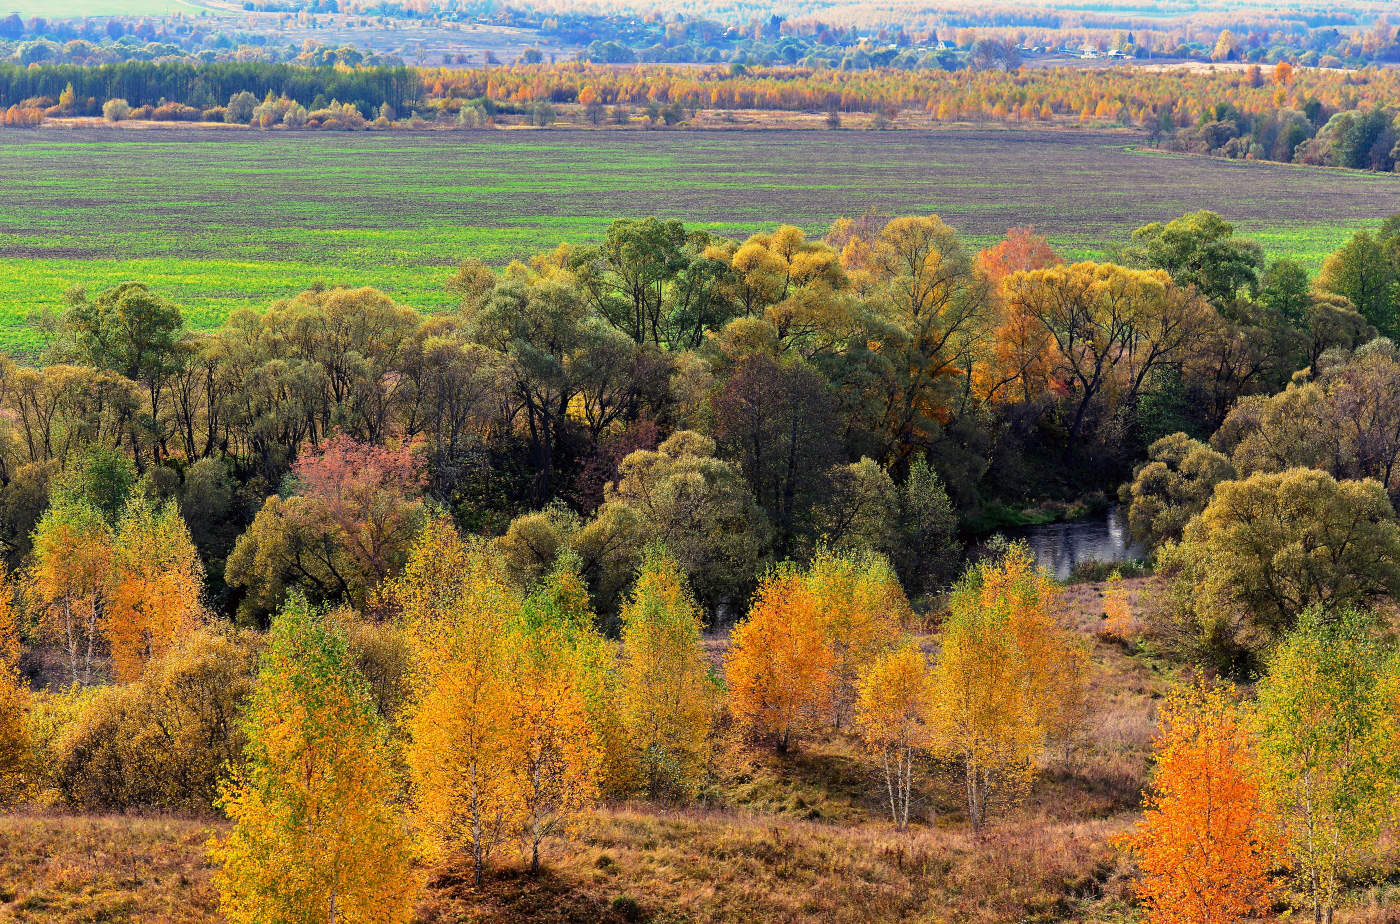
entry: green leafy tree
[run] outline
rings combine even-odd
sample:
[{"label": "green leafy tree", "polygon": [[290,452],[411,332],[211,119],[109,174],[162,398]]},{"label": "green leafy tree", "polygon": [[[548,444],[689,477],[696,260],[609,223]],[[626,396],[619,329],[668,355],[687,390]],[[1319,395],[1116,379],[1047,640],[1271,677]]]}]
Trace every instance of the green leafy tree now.
[{"label": "green leafy tree", "polygon": [[1293,469],[1277,474],[1256,474],[1244,480],[1221,482],[1207,507],[1187,524],[1181,542],[1165,544],[1159,553],[1160,568],[1175,575],[1176,612],[1200,653],[1232,668],[1248,667],[1253,655],[1287,633],[1311,604],[1333,609],[1381,598],[1400,591],[1400,529],[1386,491],[1374,480],[1339,482],[1326,473],[1308,469]]},{"label": "green leafy tree", "polygon": [[125,283],[104,291],[90,302],[80,293],[71,303],[64,317],[64,330],[71,343],[71,351],[78,360],[101,369],[114,371],[144,386],[148,403],[146,425],[152,440],[154,459],[159,462],[166,435],[158,418],[165,388],[184,362],[184,319],[178,307],[153,293],[142,283]]},{"label": "green leafy tree", "polygon": [[1346,298],[1366,320],[1387,336],[1395,336],[1400,330],[1397,326],[1397,299],[1400,280],[1395,263],[1388,259],[1381,242],[1369,232],[1361,231],[1356,233],[1340,250],[1327,258],[1318,279],[1320,289]]},{"label": "green leafy tree", "polygon": [[1308,311],[1312,304],[1309,276],[1306,269],[1298,263],[1288,260],[1276,260],[1271,263],[1260,279],[1259,300],[1264,306],[1278,314],[1294,325],[1301,326],[1305,323]]},{"label": "green leafy tree", "polygon": [[902,543],[898,560],[903,584],[911,595],[927,594],[935,591],[952,577],[960,559],[961,544],[957,537],[958,517],[940,477],[924,456],[920,455],[912,462],[901,495],[899,509]]},{"label": "green leafy tree", "polygon": [[769,526],[736,464],[716,458],[714,441],[694,431],[677,431],[654,451],[638,450],[621,460],[617,485],[608,487],[599,518],[622,517],[624,510],[632,515],[625,520],[635,525],[638,546],[660,541],[682,567],[698,599],[710,609],[722,601],[743,597],[754,585],[768,539]]},{"label": "green leafy tree", "polygon": [[1222,311],[1228,309],[1242,290],[1253,294],[1258,290],[1260,272],[1264,265],[1262,248],[1254,241],[1234,238],[1234,227],[1212,211],[1201,210],[1166,223],[1152,223],[1133,231],[1133,244],[1123,250],[1124,261],[1129,265],[1166,270],[1179,286],[1193,286]]},{"label": "green leafy tree", "polygon": [[1305,611],[1296,628],[1269,658],[1267,674],[1258,686],[1257,724],[1266,793],[1287,833],[1295,881],[1311,905],[1314,921],[1328,924],[1342,897],[1347,876],[1359,872],[1377,851],[1380,836],[1395,819],[1400,787],[1400,716],[1396,710],[1396,697],[1400,692],[1400,656],[1377,641],[1374,617],[1353,609],[1317,608]]},{"label": "green leafy tree", "polygon": [[109,524],[115,524],[125,509],[138,480],[136,469],[129,456],[119,450],[100,446],[93,446],[85,449],[67,461],[62,471],[53,480],[50,487],[52,503],[64,503],[70,500],[88,504],[95,508]]}]

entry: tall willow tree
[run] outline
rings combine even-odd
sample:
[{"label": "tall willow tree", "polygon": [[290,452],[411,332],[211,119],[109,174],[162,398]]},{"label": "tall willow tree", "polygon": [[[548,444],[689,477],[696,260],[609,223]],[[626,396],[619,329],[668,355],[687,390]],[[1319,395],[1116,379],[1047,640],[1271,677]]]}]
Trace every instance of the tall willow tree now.
[{"label": "tall willow tree", "polygon": [[353,665],[343,633],[323,615],[312,610],[302,597],[294,596],[274,621],[269,646],[243,723],[248,739],[245,765],[237,769],[222,789],[220,804],[235,826],[212,846],[221,911],[235,924],[390,924],[409,921],[417,889],[407,828],[396,804],[400,787],[385,727],[374,706],[366,682]]}]

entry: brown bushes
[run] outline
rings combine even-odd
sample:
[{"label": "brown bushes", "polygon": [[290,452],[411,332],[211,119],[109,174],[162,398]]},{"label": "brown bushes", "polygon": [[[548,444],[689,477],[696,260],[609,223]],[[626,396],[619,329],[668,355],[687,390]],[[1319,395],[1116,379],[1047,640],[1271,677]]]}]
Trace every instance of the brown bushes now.
[{"label": "brown bushes", "polygon": [[225,764],[240,757],[243,737],[236,721],[242,701],[250,691],[256,665],[256,643],[252,635],[200,630],[158,662],[138,682],[84,692],[40,696],[31,721],[36,748],[35,789],[69,806],[91,809],[123,809],[140,806],[210,811]]}]

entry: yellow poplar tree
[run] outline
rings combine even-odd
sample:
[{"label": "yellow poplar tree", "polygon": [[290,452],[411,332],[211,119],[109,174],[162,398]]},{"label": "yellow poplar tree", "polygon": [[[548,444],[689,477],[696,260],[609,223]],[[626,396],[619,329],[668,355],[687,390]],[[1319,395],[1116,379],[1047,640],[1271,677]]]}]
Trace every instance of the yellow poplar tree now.
[{"label": "yellow poplar tree", "polygon": [[246,761],[223,786],[219,803],[234,825],[232,832],[210,845],[222,913],[235,924],[389,924],[409,921],[418,886],[412,866],[408,831],[396,802],[400,790],[386,729],[373,704],[366,682],[354,667],[345,640],[331,622],[294,595],[273,623],[271,638],[243,724],[247,736]]},{"label": "yellow poplar tree", "polygon": [[506,637],[522,603],[507,579],[500,558],[484,540],[464,540],[449,523],[436,519],[425,528],[392,592],[401,614],[414,658],[413,699],[407,711],[408,741],[405,754],[413,790],[414,820],[427,853],[436,860],[447,860],[462,851],[469,856],[476,882],[481,884],[491,851],[520,827],[519,783],[511,772],[514,693]]},{"label": "yellow poplar tree", "polygon": [[602,753],[577,682],[573,652],[563,631],[547,626],[519,633],[509,643],[517,653],[509,715],[510,731],[505,752],[507,770],[519,805],[517,834],[533,874],[539,870],[541,846],[545,839],[576,829],[586,812],[597,804]]},{"label": "yellow poplar tree", "polygon": [[1062,589],[1037,567],[1026,545],[1014,543],[1000,560],[976,564],[955,589],[941,637],[935,671],[941,744],[964,764],[968,821],[975,831],[985,824],[989,797],[997,793],[1012,801],[1030,787],[1035,761],[1051,740],[1071,733],[1073,720],[1080,715],[1087,653],[1075,635],[1063,625]]},{"label": "yellow poplar tree", "polygon": [[597,656],[608,652],[596,628],[576,554],[566,552],[543,584],[525,601],[513,638],[506,644],[514,662],[510,745],[507,750],[507,762],[521,806],[518,835],[533,874],[539,870],[541,844],[547,838],[575,831],[598,800],[604,754],[603,735],[611,732],[611,724],[602,722],[594,701],[607,683]]},{"label": "yellow poplar tree", "polygon": [[565,650],[560,656],[569,658],[569,668],[600,750],[599,785],[604,793],[621,795],[635,786],[636,764],[628,731],[619,713],[619,653],[617,643],[606,638],[597,630],[597,619],[591,605],[588,586],[581,574],[582,561],[574,551],[566,549],[559,554],[552,572],[526,602],[526,616],[537,625],[552,625],[561,631]]},{"label": "yellow poplar tree", "polygon": [[865,744],[879,760],[883,771],[892,819],[897,829],[902,831],[908,826],[915,761],[934,744],[933,724],[936,692],[928,660],[915,643],[910,643],[880,655],[861,675],[855,709],[855,721]]},{"label": "yellow poplar tree", "polygon": [[718,691],[707,663],[701,637],[701,611],[689,590],[678,562],[662,549],[649,548],[631,594],[622,611],[622,653],[619,671],[619,712],[630,737],[644,782],[651,794],[690,795],[698,788],[709,754],[709,741],[716,712]]},{"label": "yellow poplar tree", "polygon": [[198,626],[206,618],[202,601],[203,569],[183,518],[173,503],[155,503],[139,494],[130,499],[116,531],[111,574],[104,598],[102,627],[108,642],[117,680],[130,681],[138,678],[149,663]]}]

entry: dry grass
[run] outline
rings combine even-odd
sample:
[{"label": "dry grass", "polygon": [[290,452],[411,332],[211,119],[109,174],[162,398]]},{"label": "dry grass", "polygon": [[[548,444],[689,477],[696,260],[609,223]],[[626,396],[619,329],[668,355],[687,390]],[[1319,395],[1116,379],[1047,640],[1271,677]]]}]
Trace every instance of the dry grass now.
[{"label": "dry grass", "polygon": [[204,859],[204,845],[212,831],[209,822],[169,817],[79,816],[48,813],[24,813],[0,817],[0,920],[57,924],[88,922],[145,922],[149,924],[181,924],[214,920],[215,895]]},{"label": "dry grass", "polygon": [[1059,825],[1038,821],[997,829],[979,840],[959,829],[922,828],[900,836],[882,824],[842,826],[750,813],[697,810],[658,811],[654,806],[609,809],[580,845],[552,861],[548,875],[537,882],[510,868],[499,872],[480,896],[454,877],[437,880],[423,908],[426,920],[670,921],[969,921],[1108,920],[1125,908],[1125,873],[1108,842],[1124,825],[1113,821]]}]

